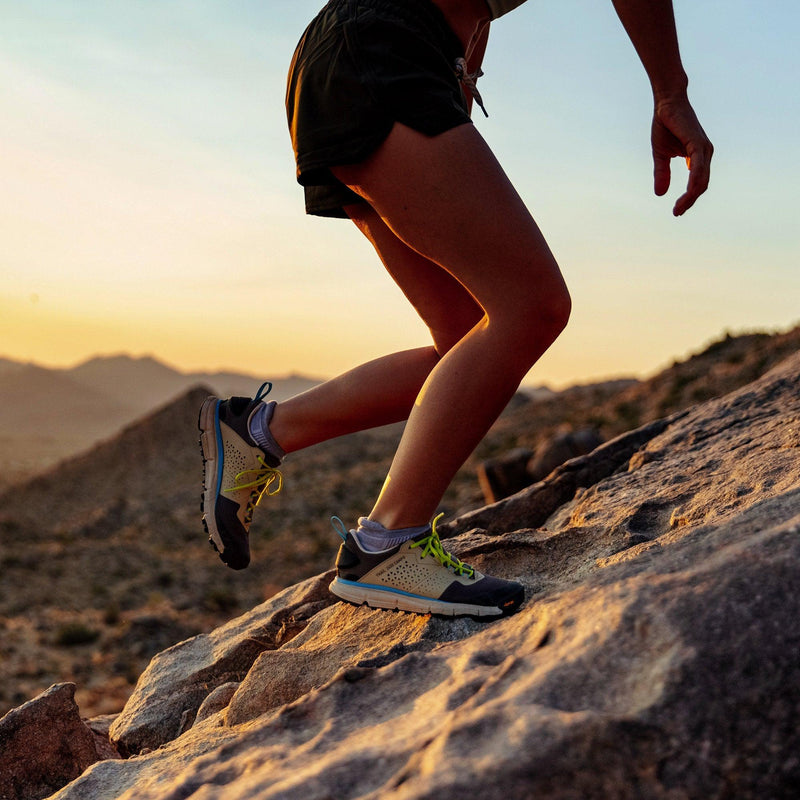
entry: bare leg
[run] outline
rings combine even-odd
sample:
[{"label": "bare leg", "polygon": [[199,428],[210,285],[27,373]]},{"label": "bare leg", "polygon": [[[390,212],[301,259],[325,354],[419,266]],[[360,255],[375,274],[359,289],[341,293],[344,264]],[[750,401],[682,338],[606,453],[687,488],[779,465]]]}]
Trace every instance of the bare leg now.
[{"label": "bare leg", "polygon": [[433,346],[388,355],[362,365],[277,405],[270,424],[270,432],[287,454],[335,437],[407,419],[415,398],[428,374],[438,361],[438,356]]},{"label": "bare leg", "polygon": [[[428,375],[414,406],[382,492],[370,516],[390,529],[424,524],[430,519],[455,473],[503,409],[527,371],[563,329],[569,316],[570,298],[555,261],[539,229],[482,138],[470,124],[430,139],[398,123],[382,146],[364,163],[335,169],[336,176],[365,198],[399,239],[428,260],[439,265],[460,282],[485,312],[483,318],[446,353]],[[398,280],[408,293],[410,285]]]},{"label": "bare leg", "polygon": [[444,353],[478,322],[484,313],[464,287],[446,272],[407,246],[392,233],[368,205],[360,204],[348,208],[348,213],[373,244],[386,267],[430,329],[434,345],[393,354],[369,362],[277,405],[269,429],[276,440],[287,453],[345,434],[407,419],[425,379]]}]

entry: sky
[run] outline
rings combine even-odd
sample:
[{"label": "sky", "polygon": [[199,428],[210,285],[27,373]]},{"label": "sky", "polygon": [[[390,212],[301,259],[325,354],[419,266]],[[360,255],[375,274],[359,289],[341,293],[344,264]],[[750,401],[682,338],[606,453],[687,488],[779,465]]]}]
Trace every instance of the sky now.
[{"label": "sky", "polygon": [[[428,344],[427,332],[351,222],[305,216],[282,106],[286,72],[296,42],[322,0],[0,0],[0,356],[66,367],[98,354],[151,354],[182,370],[233,369],[269,378],[297,372],[326,378],[386,352]],[[561,266],[574,300],[570,325],[525,381],[557,387],[622,375],[646,376],[729,332],[785,329],[800,321],[800,181],[799,4],[794,0],[676,0],[674,6],[691,99],[716,149],[709,192],[679,220],[670,211],[687,180],[684,162],[673,161],[673,187],[664,199],[653,196],[649,133],[652,98],[644,72],[608,0],[532,0],[493,24],[480,89],[491,117],[474,120],[533,213]]]}]

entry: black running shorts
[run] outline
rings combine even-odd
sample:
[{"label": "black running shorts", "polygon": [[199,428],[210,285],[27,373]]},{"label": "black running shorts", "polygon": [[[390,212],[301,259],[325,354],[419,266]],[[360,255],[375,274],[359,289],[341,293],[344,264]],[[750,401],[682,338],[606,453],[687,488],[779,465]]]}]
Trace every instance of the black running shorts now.
[{"label": "black running shorts", "polygon": [[334,177],[329,168],[364,161],[383,141],[397,121],[431,137],[470,121],[467,103],[455,70],[455,60],[462,55],[462,46],[437,6],[428,0],[331,0],[307,28],[294,54],[289,73],[286,100],[287,116],[297,164],[297,181],[305,188],[306,212],[322,216],[347,217],[342,206],[363,200]]}]

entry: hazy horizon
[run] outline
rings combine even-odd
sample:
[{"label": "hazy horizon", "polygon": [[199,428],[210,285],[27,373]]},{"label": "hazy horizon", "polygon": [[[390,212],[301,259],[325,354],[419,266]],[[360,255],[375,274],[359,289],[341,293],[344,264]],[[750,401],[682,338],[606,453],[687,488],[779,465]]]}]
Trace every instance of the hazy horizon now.
[{"label": "hazy horizon", "polygon": [[[246,367],[242,369],[226,365],[212,366],[202,365],[188,366],[175,363],[157,353],[143,352],[115,351],[90,353],[75,360],[53,363],[16,358],[4,352],[0,352],[0,360],[4,359],[48,369],[73,369],[93,360],[128,358],[134,361],[153,360],[166,367],[182,374],[206,373],[204,374],[227,373],[237,374],[259,380],[280,380],[297,377],[306,379],[323,381],[334,376],[333,374],[313,373],[297,369],[291,369],[280,372],[261,371]],[[638,373],[631,370],[558,384],[534,380],[535,370],[522,382],[522,387],[531,388],[543,387],[558,390],[581,384],[628,379],[645,380],[661,372],[675,362],[681,362],[702,351],[712,344],[728,336],[736,337],[751,334],[778,334],[787,332],[800,325],[800,318],[797,323],[786,328],[766,329],[726,329],[710,339],[700,342],[683,353],[677,353],[666,361],[656,365],[651,369]]]},{"label": "hazy horizon", "polygon": [[[35,360],[20,359],[14,358],[5,353],[0,352],[0,360],[6,359],[21,364],[56,370],[68,370],[77,368],[87,363],[102,360],[112,360],[118,358],[127,358],[133,361],[151,360],[174,371],[184,374],[190,374],[201,373],[205,374],[226,373],[238,374],[258,378],[258,371],[234,369],[225,366],[217,367],[194,367],[190,368],[175,364],[155,353],[149,352],[139,352],[115,351],[113,352],[98,352],[88,354],[75,360],[71,360],[60,363],[47,363]],[[300,372],[296,370],[291,370],[287,373],[282,373],[277,379],[293,376],[324,379],[332,376],[318,376]]]}]

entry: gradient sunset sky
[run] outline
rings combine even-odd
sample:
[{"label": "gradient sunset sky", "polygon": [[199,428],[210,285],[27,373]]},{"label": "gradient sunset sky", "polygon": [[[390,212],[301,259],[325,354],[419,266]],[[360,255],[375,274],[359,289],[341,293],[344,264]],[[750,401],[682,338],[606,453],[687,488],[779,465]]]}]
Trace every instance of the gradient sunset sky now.
[{"label": "gradient sunset sky", "polygon": [[[0,355],[50,365],[71,365],[98,353],[152,354],[181,369],[235,369],[271,378],[295,371],[326,377],[377,355],[426,343],[426,332],[350,222],[305,217],[282,108],[286,71],[295,43],[322,0],[0,0]],[[673,162],[673,187],[665,199],[653,196],[649,144],[651,98],[645,76],[608,0],[531,1],[494,24],[480,88],[491,117],[475,120],[539,222],[565,274],[575,303],[570,327],[527,379],[556,386],[625,374],[647,375],[728,330],[785,329],[800,320],[800,179],[799,4],[794,0],[676,0],[675,7],[691,98],[716,148],[711,189],[685,217],[673,219],[670,207],[686,183],[685,164]]]}]

